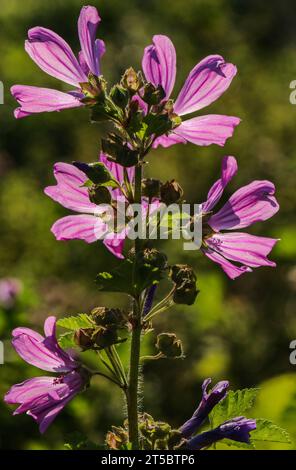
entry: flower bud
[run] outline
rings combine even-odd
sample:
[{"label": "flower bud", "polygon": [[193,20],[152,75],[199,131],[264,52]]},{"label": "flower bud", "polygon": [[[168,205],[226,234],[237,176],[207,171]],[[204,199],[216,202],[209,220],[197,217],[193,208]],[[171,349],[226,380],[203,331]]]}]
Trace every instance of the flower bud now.
[{"label": "flower bud", "polygon": [[143,88],[143,90],[141,90],[141,97],[145,103],[146,102],[148,105],[152,106],[160,104],[163,99],[164,99],[166,95],[164,90],[161,85],[155,86],[151,83],[147,83]]},{"label": "flower bud", "polygon": [[91,182],[97,185],[105,184],[105,183],[109,182],[112,178],[112,176],[108,170],[103,163],[99,162],[91,163],[87,164],[87,163],[73,161],[73,165],[81,171],[88,177]]},{"label": "flower bud", "polygon": [[108,139],[102,139],[101,144],[102,142],[102,151],[112,157],[112,160],[121,165],[125,167],[129,167],[134,166],[138,163],[139,156],[138,151],[132,149],[118,136],[114,134],[109,134]]},{"label": "flower bud", "polygon": [[183,438],[182,433],[178,430],[172,430],[168,439],[168,449],[173,449],[177,446],[179,446]]},{"label": "flower bud", "polygon": [[199,291],[196,287],[196,282],[188,281],[184,281],[180,286],[176,287],[173,297],[173,301],[177,304],[181,304],[190,305],[194,304],[196,298],[199,292]]},{"label": "flower bud", "polygon": [[105,94],[107,86],[106,82],[103,77],[98,77],[90,73],[88,77],[88,82],[80,83],[80,87],[82,92],[85,96],[81,101],[87,105],[93,105],[97,103],[103,103],[105,100]]},{"label": "flower bud", "polygon": [[142,192],[143,196],[144,196],[150,199],[150,200],[154,198],[159,198],[161,182],[159,180],[151,178],[147,178],[149,179],[143,179],[142,182]]},{"label": "flower bud", "polygon": [[176,335],[173,333],[162,333],[157,336],[157,340],[156,347],[165,357],[170,358],[181,358],[185,355],[183,353],[183,349],[181,341],[177,339]]},{"label": "flower bud", "polygon": [[125,88],[134,93],[138,91],[141,88],[142,84],[142,79],[139,73],[135,73],[137,72],[131,67],[130,68],[126,70],[121,80],[121,86]]},{"label": "flower bud", "polygon": [[98,205],[103,204],[110,204],[112,199],[109,189],[104,186],[98,186],[94,185],[89,188],[88,189],[88,195],[90,202],[94,202],[93,203]]},{"label": "flower bud", "polygon": [[92,337],[93,333],[93,329],[92,328],[82,329],[82,328],[74,332],[74,340],[76,344],[84,350],[91,349],[94,345]]},{"label": "flower bud", "polygon": [[104,349],[113,345],[119,342],[116,328],[105,328],[101,326],[96,329],[93,335],[93,337],[94,345],[100,349]]},{"label": "flower bud", "polygon": [[126,429],[119,427],[112,426],[112,431],[107,432],[106,441],[107,447],[114,450],[118,450],[123,449],[125,445],[127,445],[128,441],[129,441],[128,437],[128,433]]},{"label": "flower bud", "polygon": [[149,264],[161,270],[165,270],[167,267],[167,258],[165,254],[161,252],[154,248],[150,249],[147,248],[137,254],[137,260],[138,266]]},{"label": "flower bud", "polygon": [[110,96],[113,101],[115,105],[122,109],[125,109],[129,101],[129,93],[126,89],[119,85],[115,85],[111,90],[110,92]]},{"label": "flower bud", "polygon": [[173,180],[169,181],[162,185],[160,189],[161,201],[167,205],[169,206],[170,205],[179,202],[180,200],[183,196],[184,192],[182,188],[177,181]]},{"label": "flower bud", "polygon": [[114,308],[112,309],[104,307],[98,307],[91,311],[92,318],[98,326],[109,327],[114,327],[121,328],[125,327],[127,321],[123,311],[119,309]]}]

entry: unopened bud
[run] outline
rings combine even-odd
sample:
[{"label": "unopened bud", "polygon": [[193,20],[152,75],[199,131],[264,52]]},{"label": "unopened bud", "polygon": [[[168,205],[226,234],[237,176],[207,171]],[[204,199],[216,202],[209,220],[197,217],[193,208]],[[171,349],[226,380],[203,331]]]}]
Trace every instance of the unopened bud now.
[{"label": "unopened bud", "polygon": [[89,198],[91,202],[98,205],[103,204],[110,204],[112,199],[111,194],[107,187],[92,185],[88,190]]},{"label": "unopened bud", "polygon": [[112,327],[123,328],[126,324],[126,318],[123,311],[119,309],[114,308],[98,307],[91,311],[92,318],[96,324],[96,325],[106,327]]},{"label": "unopened bud", "polygon": [[169,181],[162,185],[160,189],[161,201],[167,205],[168,206],[175,203],[179,202],[180,200],[183,196],[184,192],[182,188],[177,181],[173,180]]},{"label": "unopened bud", "polygon": [[199,291],[196,287],[196,282],[190,281],[184,281],[180,286],[176,287],[173,297],[173,301],[177,304],[181,304],[190,305],[194,304],[194,303],[199,292]]},{"label": "unopened bud", "polygon": [[170,358],[182,358],[183,356],[183,349],[181,341],[177,339],[176,335],[173,333],[162,333],[157,336],[157,341],[156,346],[160,353],[161,352],[165,357]]},{"label": "unopened bud", "polygon": [[193,269],[190,265],[184,264],[178,264],[171,267],[170,276],[173,282],[174,282],[178,285],[180,285],[185,281],[192,281],[196,282],[196,275]]},{"label": "unopened bud", "polygon": [[141,90],[141,97],[148,105],[152,106],[160,104],[163,99],[164,99],[166,95],[164,90],[161,85],[155,86],[151,83],[147,83],[143,88],[143,90]]},{"label": "unopened bud", "polygon": [[97,185],[100,185],[106,183],[112,179],[112,176],[108,170],[103,163],[99,162],[91,163],[78,162],[74,161],[73,165],[81,171],[88,177],[91,182]]},{"label": "unopened bud", "polygon": [[98,327],[95,331],[93,335],[93,339],[95,346],[96,346],[100,349],[104,349],[113,345],[114,344],[118,343],[118,337],[117,330],[112,328],[110,328]]},{"label": "unopened bud", "polygon": [[147,178],[149,179],[143,179],[142,182],[142,192],[143,196],[144,196],[150,199],[150,200],[154,198],[159,198],[161,182],[159,180],[151,178]]},{"label": "unopened bud", "polygon": [[155,267],[160,269],[161,270],[165,270],[167,267],[167,258],[165,254],[161,252],[154,248],[150,249],[147,248],[137,254],[137,262],[139,266],[147,264]]},{"label": "unopened bud", "polygon": [[142,84],[140,75],[131,67],[130,68],[126,70],[121,80],[121,85],[125,88],[129,90],[134,93],[138,91]]},{"label": "unopened bud", "polygon": [[110,92],[110,96],[113,101],[115,105],[122,109],[124,109],[127,105],[129,101],[129,93],[126,89],[119,85],[115,85],[111,90]]},{"label": "unopened bud", "polygon": [[86,329],[80,329],[74,332],[74,342],[80,347],[84,350],[86,350],[92,348],[94,344],[92,339],[93,329],[90,328]]}]

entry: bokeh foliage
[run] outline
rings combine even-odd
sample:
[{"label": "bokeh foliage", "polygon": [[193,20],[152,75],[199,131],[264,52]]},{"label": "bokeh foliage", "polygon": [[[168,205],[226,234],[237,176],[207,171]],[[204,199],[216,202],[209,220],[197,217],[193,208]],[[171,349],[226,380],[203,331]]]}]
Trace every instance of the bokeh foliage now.
[{"label": "bokeh foliage", "polygon": [[[289,342],[296,337],[296,255],[295,190],[296,151],[296,107],[289,103],[289,84],[296,76],[296,34],[295,25],[296,5],[293,0],[262,2],[254,0],[120,0],[94,2],[103,17],[99,32],[108,47],[103,62],[103,73],[110,83],[115,82],[128,66],[140,67],[143,48],[150,43],[153,34],[168,34],[176,45],[178,59],[177,91],[191,68],[205,55],[217,52],[237,65],[239,72],[228,92],[205,112],[232,114],[242,118],[242,123],[225,147],[200,148],[188,145],[152,151],[146,175],[157,175],[164,180],[175,177],[184,186],[187,201],[203,202],[209,187],[218,175],[222,155],[233,154],[238,158],[239,172],[227,193],[254,179],[270,179],[275,182],[281,211],[274,219],[254,227],[253,233],[282,238],[273,254],[278,264],[277,269],[262,268],[233,282],[198,252],[182,251],[180,244],[172,241],[165,243],[170,262],[190,263],[195,267],[201,292],[196,304],[189,308],[180,307],[164,314],[156,324],[156,330],[176,331],[183,341],[187,359],[169,363],[165,361],[153,362],[145,367],[146,380],[144,406],[155,418],[166,419],[177,427],[191,414],[200,397],[200,384],[204,377],[211,376],[214,380],[229,379],[233,388],[258,386],[262,389],[254,415],[273,420],[291,432],[296,441],[296,375],[289,359]],[[0,332],[2,339],[9,339],[10,329],[19,322],[40,327],[47,314],[63,315],[87,311],[98,305],[121,306],[127,302],[119,295],[100,294],[93,283],[96,273],[117,263],[100,243],[88,246],[82,242],[57,243],[48,229],[58,217],[68,213],[43,195],[43,187],[53,183],[52,164],[57,161],[95,160],[103,127],[89,125],[87,111],[78,110],[36,116],[22,121],[15,121],[12,114],[15,104],[9,93],[10,85],[17,83],[63,88],[63,86],[40,71],[24,52],[23,43],[28,28],[38,24],[53,29],[67,39],[77,52],[78,48],[76,21],[83,2],[76,0],[48,2],[29,0],[22,4],[17,0],[1,1],[0,22],[0,76],[5,88],[5,104],[0,107],[1,122],[0,131],[0,276],[17,276],[24,282],[25,290],[15,309],[1,313]],[[76,398],[44,436],[40,437],[36,425],[26,416],[12,418],[9,409],[0,402],[0,448],[43,449],[63,448],[64,436],[79,429],[99,443],[111,424],[120,424],[124,415],[120,393],[98,377],[88,392]],[[7,342],[5,365],[0,367],[0,391],[2,396],[12,383],[19,382],[39,372],[18,360]],[[281,448],[275,444],[269,448]]]}]

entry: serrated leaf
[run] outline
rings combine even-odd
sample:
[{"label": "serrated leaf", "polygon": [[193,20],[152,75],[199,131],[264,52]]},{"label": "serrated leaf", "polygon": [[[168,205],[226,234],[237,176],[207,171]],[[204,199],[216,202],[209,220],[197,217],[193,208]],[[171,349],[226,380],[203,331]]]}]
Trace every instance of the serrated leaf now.
[{"label": "serrated leaf", "polygon": [[291,443],[291,439],[287,431],[281,428],[270,421],[265,419],[256,419],[256,429],[251,432],[251,441],[265,441],[285,443]]},{"label": "serrated leaf", "polygon": [[255,447],[254,443],[250,442],[250,444],[245,443],[232,440],[228,439],[223,439],[220,444],[224,444],[230,447],[235,447],[241,449],[247,450],[251,450],[255,449]]},{"label": "serrated leaf", "polygon": [[89,328],[93,327],[93,323],[87,314],[78,314],[80,315],[63,318],[58,320],[57,324],[62,327],[66,329],[75,331],[81,328]]},{"label": "serrated leaf", "polygon": [[211,413],[210,416],[211,427],[214,428],[218,426],[224,422],[232,418],[242,415],[253,406],[257,396],[259,389],[246,389],[234,391],[230,391],[224,400],[219,403],[215,407]]},{"label": "serrated leaf", "polygon": [[62,349],[70,349],[76,346],[75,342],[74,341],[74,336],[72,331],[63,334],[59,336],[58,341],[59,344]]}]

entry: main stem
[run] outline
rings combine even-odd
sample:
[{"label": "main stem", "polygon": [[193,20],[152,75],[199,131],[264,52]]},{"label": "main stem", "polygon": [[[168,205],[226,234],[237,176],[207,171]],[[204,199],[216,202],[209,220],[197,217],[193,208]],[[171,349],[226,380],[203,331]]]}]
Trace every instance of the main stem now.
[{"label": "main stem", "polygon": [[[132,445],[133,450],[139,449],[138,411],[139,377],[140,350],[141,338],[141,311],[139,298],[134,300],[133,311],[133,325],[131,342],[130,357],[129,382],[127,395],[128,413],[129,439]],[[140,163],[135,170],[135,187],[134,200],[136,204],[141,204],[142,165]],[[135,239],[135,255],[140,251],[140,239]]]}]

